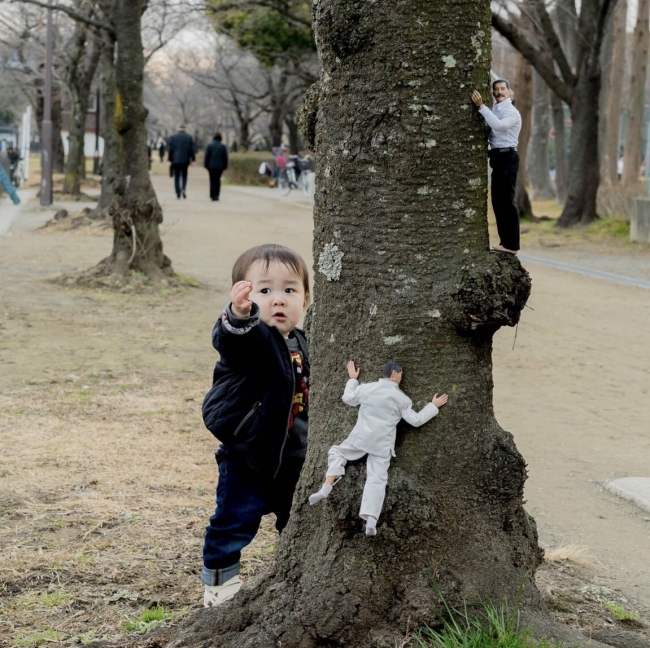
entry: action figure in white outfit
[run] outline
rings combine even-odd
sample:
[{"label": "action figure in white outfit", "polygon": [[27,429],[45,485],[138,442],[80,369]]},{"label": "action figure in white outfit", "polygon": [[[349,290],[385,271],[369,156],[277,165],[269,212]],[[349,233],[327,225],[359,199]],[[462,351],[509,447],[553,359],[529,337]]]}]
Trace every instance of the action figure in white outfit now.
[{"label": "action figure in white outfit", "polygon": [[348,405],[360,407],[357,423],[343,444],[332,446],[329,451],[326,479],[320,490],[309,497],[309,502],[313,505],[328,497],[336,481],[344,475],[347,462],[359,459],[367,454],[367,476],[360,509],[360,517],[366,521],[365,533],[369,536],[377,535],[376,525],[383,506],[390,461],[395,455],[396,424],[402,419],[414,427],[420,427],[438,414],[440,408],[448,402],[448,396],[434,394],[433,399],[418,413],[412,409],[412,401],[398,388],[403,376],[402,366],[395,362],[387,362],[382,369],[382,378],[375,382],[359,384],[358,377],[361,370],[355,368],[354,361],[349,361],[347,367],[349,378],[342,399]]}]

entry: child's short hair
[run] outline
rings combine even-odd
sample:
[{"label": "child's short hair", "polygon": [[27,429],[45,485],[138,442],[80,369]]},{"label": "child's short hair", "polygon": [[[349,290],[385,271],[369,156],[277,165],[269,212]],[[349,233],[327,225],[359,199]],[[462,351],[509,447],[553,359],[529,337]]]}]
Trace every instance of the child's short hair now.
[{"label": "child's short hair", "polygon": [[242,281],[246,279],[246,275],[252,264],[257,261],[263,261],[266,270],[272,261],[278,261],[291,269],[299,276],[302,281],[306,299],[310,297],[309,282],[309,272],[306,264],[302,257],[295,251],[287,247],[275,244],[264,244],[249,249],[242,253],[235,262],[232,271],[232,284]]},{"label": "child's short hair", "polygon": [[390,378],[393,372],[401,373],[403,371],[402,366],[398,363],[394,361],[389,361],[384,364],[382,371],[382,378]]}]

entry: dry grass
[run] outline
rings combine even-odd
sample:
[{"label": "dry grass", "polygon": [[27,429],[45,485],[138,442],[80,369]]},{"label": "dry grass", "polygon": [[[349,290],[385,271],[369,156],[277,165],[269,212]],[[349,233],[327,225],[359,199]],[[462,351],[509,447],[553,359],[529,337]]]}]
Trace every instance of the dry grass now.
[{"label": "dry grass", "polygon": [[[186,611],[201,604],[202,588],[200,575],[203,529],[213,509],[216,468],[212,453],[217,444],[203,426],[199,413],[205,380],[185,379],[148,379],[135,375],[120,378],[89,375],[69,382],[32,385],[0,395],[0,431],[3,441],[0,463],[0,646],[37,646],[56,641],[59,645],[96,639],[118,640],[126,634],[125,622],[138,616],[142,610],[159,604],[175,614],[174,623]],[[254,573],[271,560],[275,535],[270,518],[242,560],[247,575]]]},{"label": "dry grass", "polygon": [[544,559],[546,563],[571,562],[579,565],[590,566],[595,566],[597,562],[595,558],[589,554],[588,548],[584,546],[568,544],[551,549],[545,549]]}]

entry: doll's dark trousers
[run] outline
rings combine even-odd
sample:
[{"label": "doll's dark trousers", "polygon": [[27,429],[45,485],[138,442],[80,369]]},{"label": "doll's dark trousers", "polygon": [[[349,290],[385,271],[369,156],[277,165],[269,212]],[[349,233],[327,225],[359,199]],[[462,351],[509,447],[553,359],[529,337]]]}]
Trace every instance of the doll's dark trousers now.
[{"label": "doll's dark trousers", "polygon": [[501,245],[507,249],[517,251],[520,247],[519,213],[514,203],[517,176],[519,167],[519,155],[515,149],[499,151],[490,151],[489,159],[492,170],[491,183],[491,198]]}]

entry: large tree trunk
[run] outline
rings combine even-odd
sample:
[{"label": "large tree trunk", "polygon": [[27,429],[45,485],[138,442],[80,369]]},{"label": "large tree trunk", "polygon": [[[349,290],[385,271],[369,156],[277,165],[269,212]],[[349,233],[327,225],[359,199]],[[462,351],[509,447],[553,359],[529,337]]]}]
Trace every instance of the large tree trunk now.
[{"label": "large tree trunk", "polygon": [[[510,435],[495,422],[492,398],[492,334],[502,325],[515,325],[528,295],[531,281],[516,258],[489,252],[486,218],[487,175],[485,125],[470,103],[469,92],[489,78],[490,9],[486,0],[374,0],[323,0],[314,3],[314,28],[322,66],[317,118],[303,134],[311,149],[309,131],[315,129],[318,182],[314,217],[315,299],[310,330],[312,365],[310,400],[310,447],[287,529],[280,539],[274,573],[218,610],[203,611],[169,644],[236,648],[396,646],[407,631],[433,619],[442,609],[436,585],[451,605],[478,607],[483,600],[515,602],[518,590],[524,606],[540,605],[533,577],[541,558],[535,525],[522,506],[526,466]],[[377,539],[365,538],[358,512],[366,466],[353,465],[327,501],[311,508],[306,497],[322,484],[329,446],[346,438],[357,412],[341,403],[347,359],[358,361],[367,382],[376,378],[384,361],[396,357],[405,367],[404,388],[419,410],[436,391],[451,393],[450,402],[437,418],[418,430],[408,430],[399,438]],[[310,88],[308,102],[313,106],[318,90]]]},{"label": "large tree trunk", "polygon": [[518,143],[518,150],[520,158],[519,172],[517,176],[515,195],[515,202],[521,219],[525,217],[534,218],[531,201],[527,190],[528,180],[527,168],[528,148],[531,133],[533,85],[532,78],[532,67],[522,55],[518,53],[515,77],[515,92],[516,106],[520,113],[522,122]]},{"label": "large tree trunk", "polygon": [[551,184],[549,172],[549,163],[548,140],[550,129],[550,90],[538,73],[534,71],[533,78],[533,116],[531,150],[528,158],[527,167],[533,200],[548,200],[555,197]]},{"label": "large tree trunk", "polygon": [[643,131],[645,99],[646,76],[648,53],[648,47],[650,40],[649,22],[650,8],[650,0],[639,0],[637,20],[633,40],[633,51],[632,72],[630,85],[631,89],[628,106],[628,116],[626,127],[624,153],[624,165],[622,177],[622,184],[627,187],[635,187],[639,181],[639,166],[641,162],[641,143]]},{"label": "large tree trunk", "polygon": [[110,257],[101,262],[100,267],[113,274],[122,275],[131,270],[137,270],[152,278],[161,278],[172,273],[171,262],[164,254],[159,228],[163,215],[150,180],[145,123],[147,111],[143,104],[144,59],[141,36],[141,17],[146,7],[146,0],[116,0],[112,14],[116,37],[117,53],[115,72],[117,91],[113,123],[120,139],[121,172],[114,182],[115,198],[109,209],[113,222],[114,233],[113,248]]},{"label": "large tree trunk", "polygon": [[75,35],[71,44],[74,49],[71,63],[66,72],[66,82],[72,103],[72,107],[68,138],[68,158],[66,162],[63,191],[65,194],[79,195],[81,181],[85,173],[85,153],[84,149],[86,120],[91,86],[99,60],[100,48],[96,38],[89,32],[89,28],[78,21],[75,25]]},{"label": "large tree trunk", "polygon": [[553,111],[554,134],[555,148],[554,146],[556,175],[555,181],[556,187],[556,198],[558,203],[563,205],[566,200],[568,189],[568,162],[567,155],[566,138],[564,102],[552,92],[551,99]]},{"label": "large tree trunk", "polygon": [[620,119],[622,104],[622,93],[625,63],[626,37],[627,0],[618,0],[609,30],[610,56],[603,56],[603,60],[609,63],[606,86],[603,93],[605,97],[600,106],[604,105],[604,111],[601,121],[603,125],[601,148],[601,179],[606,183],[611,185],[617,183],[617,163],[620,153],[619,149],[620,133]]}]

